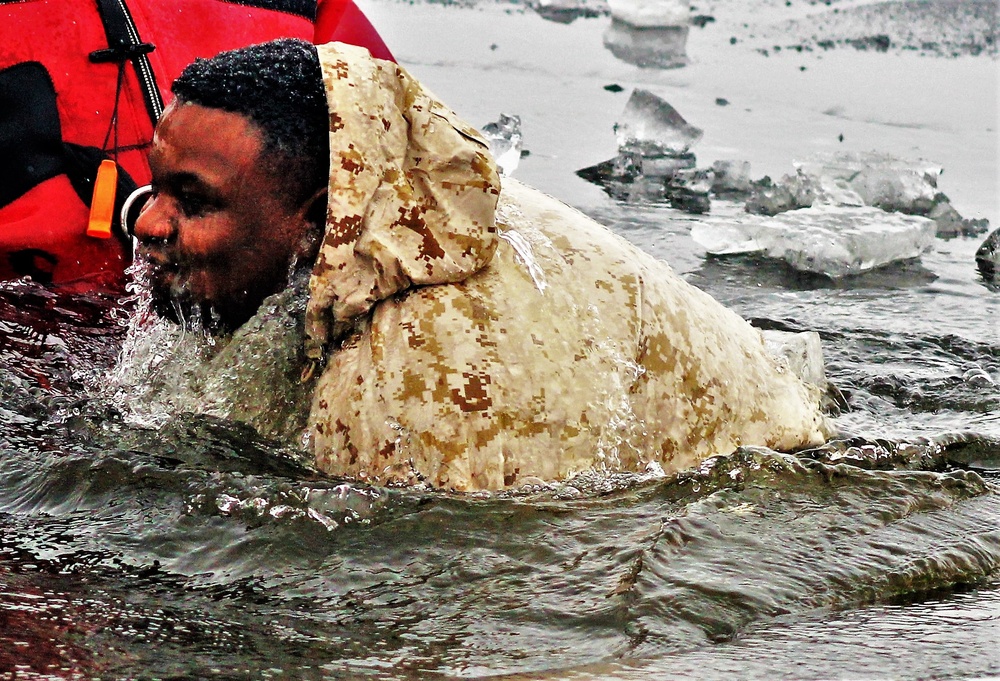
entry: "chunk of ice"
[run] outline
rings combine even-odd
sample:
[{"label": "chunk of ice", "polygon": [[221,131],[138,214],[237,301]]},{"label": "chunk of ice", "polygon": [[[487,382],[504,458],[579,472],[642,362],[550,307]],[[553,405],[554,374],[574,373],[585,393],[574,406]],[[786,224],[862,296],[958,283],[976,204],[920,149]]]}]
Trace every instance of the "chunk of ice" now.
[{"label": "chunk of ice", "polygon": [[814,385],[824,391],[828,388],[820,336],[815,331],[797,332],[774,330],[761,330],[767,352],[806,383]]},{"label": "chunk of ice", "polygon": [[942,170],[938,165],[924,161],[907,161],[885,153],[873,152],[841,152],[817,155],[808,160],[795,162],[796,174],[784,176],[780,181],[772,184],[765,182],[760,185],[760,206],[754,211],[769,214],[819,204],[852,205],[864,205],[916,215],[927,215],[940,197],[937,187],[937,180]]},{"label": "chunk of ice", "polygon": [[711,170],[699,169],[690,170],[678,170],[666,185],[665,194],[667,200],[674,208],[697,214],[710,212],[710,200],[708,195],[715,175]]},{"label": "chunk of ice", "polygon": [[648,90],[636,89],[631,95],[615,130],[620,151],[637,151],[643,155],[653,157],[659,155],[674,156],[684,154],[703,136],[703,130],[691,125],[667,102]]},{"label": "chunk of ice", "polygon": [[638,89],[633,92],[615,129],[619,145],[616,158],[577,171],[578,176],[603,187],[614,199],[641,202],[665,202],[678,209],[696,213],[708,212],[710,206],[709,191],[715,174],[710,170],[697,170],[695,155],[687,150],[703,135],[701,130],[687,123],[670,104],[649,91]]},{"label": "chunk of ice", "polygon": [[590,18],[607,15],[610,11],[606,0],[532,0],[529,4],[539,15],[548,20],[559,23],[568,24],[581,17],[586,17]]},{"label": "chunk of ice", "polygon": [[811,174],[799,168],[794,175],[786,175],[777,183],[773,183],[766,177],[756,183],[753,195],[746,203],[747,212],[765,215],[776,215],[786,211],[818,205],[859,206],[865,205],[863,199],[852,189],[847,181],[837,177]]},{"label": "chunk of ice", "polygon": [[637,27],[651,27],[684,26],[689,24],[691,7],[689,3],[678,0],[608,0],[612,17]]},{"label": "chunk of ice", "polygon": [[975,258],[978,268],[984,278],[989,282],[993,282],[997,279],[997,275],[1000,270],[1000,229],[997,229],[988,236],[976,251]]},{"label": "chunk of ice", "polygon": [[943,171],[939,165],[926,161],[909,161],[884,153],[872,151],[868,152],[842,152],[819,155],[810,160],[793,163],[800,174],[812,178],[821,189],[832,193],[847,190],[859,197],[863,205],[874,206],[889,211],[897,211],[913,215],[927,215],[934,205],[938,193],[937,184],[938,178]]},{"label": "chunk of ice", "polygon": [[937,237],[974,236],[988,231],[988,221],[965,219],[952,207],[947,196],[937,190],[937,181],[943,170],[939,165],[926,161],[907,161],[885,153],[871,152],[845,152],[817,155],[810,160],[795,162],[796,174],[784,176],[778,183],[765,178],[755,183],[753,194],[745,204],[748,212],[766,215],[775,215],[785,211],[817,205],[870,206],[911,215],[927,216],[937,222]]},{"label": "chunk of ice", "polygon": [[519,116],[501,113],[497,121],[488,123],[482,127],[481,131],[489,144],[491,153],[500,169],[502,175],[511,176],[518,166],[522,153],[522,146],[521,121]]},{"label": "chunk of ice", "polygon": [[711,217],[694,224],[691,237],[713,255],[756,253],[785,260],[795,269],[836,278],[862,273],[894,262],[915,259],[933,247],[936,229],[934,221],[927,218],[891,213],[873,207],[860,207],[820,205],[786,212],[772,217],[747,214],[724,218]]},{"label": "chunk of ice", "polygon": [[717,160],[712,164],[713,179],[711,190],[716,196],[728,198],[745,197],[753,191],[753,181],[751,176],[750,163],[744,160]]},{"label": "chunk of ice", "polygon": [[941,238],[952,238],[960,236],[979,236],[989,231],[989,222],[986,218],[970,219],[962,217],[946,198],[941,194],[938,201],[927,215],[937,223],[937,236]]}]

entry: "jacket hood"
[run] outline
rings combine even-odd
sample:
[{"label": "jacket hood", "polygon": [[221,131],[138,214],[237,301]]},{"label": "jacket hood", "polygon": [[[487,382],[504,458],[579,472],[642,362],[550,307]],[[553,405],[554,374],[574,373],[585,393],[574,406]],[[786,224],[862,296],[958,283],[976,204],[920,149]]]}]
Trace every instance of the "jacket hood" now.
[{"label": "jacket hood", "polygon": [[305,331],[305,356],[318,361],[328,344],[344,334],[355,318],[368,312],[376,303],[411,287],[462,281],[490,263],[497,246],[495,211],[501,185],[495,164],[478,132],[462,121],[399,65],[374,58],[364,49],[335,42],[317,47],[330,111],[330,161],[329,192],[325,232],[310,279]]}]

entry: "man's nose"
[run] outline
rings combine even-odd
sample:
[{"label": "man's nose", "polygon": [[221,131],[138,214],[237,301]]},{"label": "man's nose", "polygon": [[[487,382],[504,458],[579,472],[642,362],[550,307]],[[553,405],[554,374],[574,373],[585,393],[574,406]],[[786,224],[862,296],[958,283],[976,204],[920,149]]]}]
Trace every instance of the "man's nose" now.
[{"label": "man's nose", "polygon": [[135,220],[133,234],[141,243],[154,241],[168,241],[175,235],[176,231],[171,211],[167,208],[169,202],[163,197],[158,195],[151,195]]}]

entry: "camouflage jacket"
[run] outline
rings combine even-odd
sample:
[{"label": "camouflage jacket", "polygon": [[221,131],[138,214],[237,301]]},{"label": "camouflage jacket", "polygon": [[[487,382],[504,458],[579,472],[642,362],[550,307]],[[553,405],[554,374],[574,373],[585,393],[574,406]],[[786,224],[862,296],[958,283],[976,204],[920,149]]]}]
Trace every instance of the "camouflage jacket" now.
[{"label": "camouflage jacket", "polygon": [[325,237],[309,282],[304,349],[317,375],[308,422],[308,442],[321,469],[378,483],[419,481],[463,491],[505,488],[536,479],[561,479],[589,469],[641,470],[653,461],[672,472],[746,444],[786,450],[820,443],[830,434],[815,388],[804,384],[767,354],[759,333],[712,298],[679,278],[666,264],[648,256],[582,214],[512,179],[500,179],[481,137],[396,64],[371,58],[364,50],[336,43],[319,47],[330,108],[330,194]]}]

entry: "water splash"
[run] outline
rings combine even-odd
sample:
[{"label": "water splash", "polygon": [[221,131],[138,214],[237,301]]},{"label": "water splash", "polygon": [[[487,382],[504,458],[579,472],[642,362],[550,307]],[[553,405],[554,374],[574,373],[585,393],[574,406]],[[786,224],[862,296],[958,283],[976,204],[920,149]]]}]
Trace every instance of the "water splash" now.
[{"label": "water splash", "polygon": [[[509,243],[514,250],[518,261],[524,266],[539,292],[544,292],[548,285],[545,279],[544,272],[534,257],[532,250],[533,246],[530,240],[518,231],[498,229],[498,236]],[[545,239],[539,232],[532,236]]]},{"label": "water splash", "polygon": [[233,334],[220,334],[197,311],[176,324],[154,314],[148,290],[142,283],[142,263],[135,273],[140,298],[117,366],[101,394],[122,409],[131,424],[159,428],[180,414],[189,413],[233,420],[253,426],[261,435],[298,447],[305,446],[305,420],[309,409],[310,389],[299,380],[301,369],[302,326],[309,272],[300,271],[287,289],[264,300],[256,316]]}]

